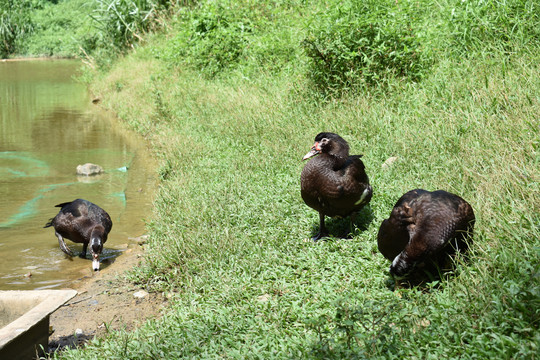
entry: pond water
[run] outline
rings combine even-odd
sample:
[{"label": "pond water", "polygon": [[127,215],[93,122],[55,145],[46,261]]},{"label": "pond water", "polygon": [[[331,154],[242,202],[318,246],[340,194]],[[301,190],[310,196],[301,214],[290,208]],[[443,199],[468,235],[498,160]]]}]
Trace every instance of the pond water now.
[{"label": "pond water", "polygon": [[[63,288],[70,281],[88,275],[91,270],[91,260],[77,257],[69,258],[60,250],[53,228],[42,228],[60,210],[54,205],[80,198],[87,199],[105,209],[111,216],[113,227],[101,257],[103,269],[135,242],[132,238],[145,234],[145,220],[150,220],[152,195],[156,187],[155,164],[147,150],[145,141],[136,134],[126,129],[109,114],[93,104],[85,86],[72,79],[82,64],[71,60],[0,62],[0,290]],[[95,177],[77,177],[76,166],[88,162],[100,165],[106,172]],[[66,244],[77,254],[82,250],[82,245],[66,240]]]}]

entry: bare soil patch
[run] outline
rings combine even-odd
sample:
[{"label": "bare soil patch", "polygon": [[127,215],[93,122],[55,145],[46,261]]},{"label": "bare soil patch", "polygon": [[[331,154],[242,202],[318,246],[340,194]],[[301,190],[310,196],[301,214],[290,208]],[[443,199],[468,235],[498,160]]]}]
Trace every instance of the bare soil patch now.
[{"label": "bare soil patch", "polygon": [[142,289],[131,284],[120,275],[142,262],[143,246],[133,242],[124,253],[107,266],[102,263],[103,270],[94,273],[89,264],[87,273],[67,286],[78,291],[77,295],[51,315],[50,324],[52,333],[49,338],[49,352],[52,353],[68,347],[78,347],[95,337],[105,336],[109,331],[121,329],[132,330],[148,319],[160,317],[163,308],[167,301],[160,293],[147,293]]}]

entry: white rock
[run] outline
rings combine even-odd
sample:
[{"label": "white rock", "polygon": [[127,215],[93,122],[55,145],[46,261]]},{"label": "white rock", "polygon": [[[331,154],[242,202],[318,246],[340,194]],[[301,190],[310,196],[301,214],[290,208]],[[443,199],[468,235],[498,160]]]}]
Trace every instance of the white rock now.
[{"label": "white rock", "polygon": [[263,294],[265,295],[258,296],[258,300],[261,302],[266,302],[270,300],[271,299],[271,295],[267,294]]},{"label": "white rock", "polygon": [[141,299],[149,295],[149,293],[143,290],[141,290],[136,292],[132,295],[137,298],[141,298]]},{"label": "white rock", "polygon": [[88,176],[95,175],[99,174],[103,172],[103,168],[101,166],[94,164],[90,163],[86,163],[86,164],[77,166],[77,175],[83,175]]}]

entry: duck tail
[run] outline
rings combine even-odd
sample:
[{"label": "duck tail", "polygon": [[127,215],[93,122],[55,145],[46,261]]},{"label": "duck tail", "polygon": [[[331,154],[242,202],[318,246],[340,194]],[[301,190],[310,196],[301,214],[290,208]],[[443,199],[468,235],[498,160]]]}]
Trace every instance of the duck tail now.
[{"label": "duck tail", "polygon": [[50,221],[46,223],[44,227],[45,228],[53,226],[53,222],[52,224],[54,218],[52,218],[49,220]]},{"label": "duck tail", "polygon": [[62,208],[67,205],[71,204],[73,202],[66,202],[64,203],[63,203],[55,205],[55,207],[59,207]]}]

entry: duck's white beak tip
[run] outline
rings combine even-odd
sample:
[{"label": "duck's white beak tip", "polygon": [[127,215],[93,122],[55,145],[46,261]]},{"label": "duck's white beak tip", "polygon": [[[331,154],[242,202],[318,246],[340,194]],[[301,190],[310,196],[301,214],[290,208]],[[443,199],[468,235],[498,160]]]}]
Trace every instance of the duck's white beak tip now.
[{"label": "duck's white beak tip", "polygon": [[100,264],[99,259],[94,258],[92,262],[92,266],[94,271],[99,271],[100,267]]}]

